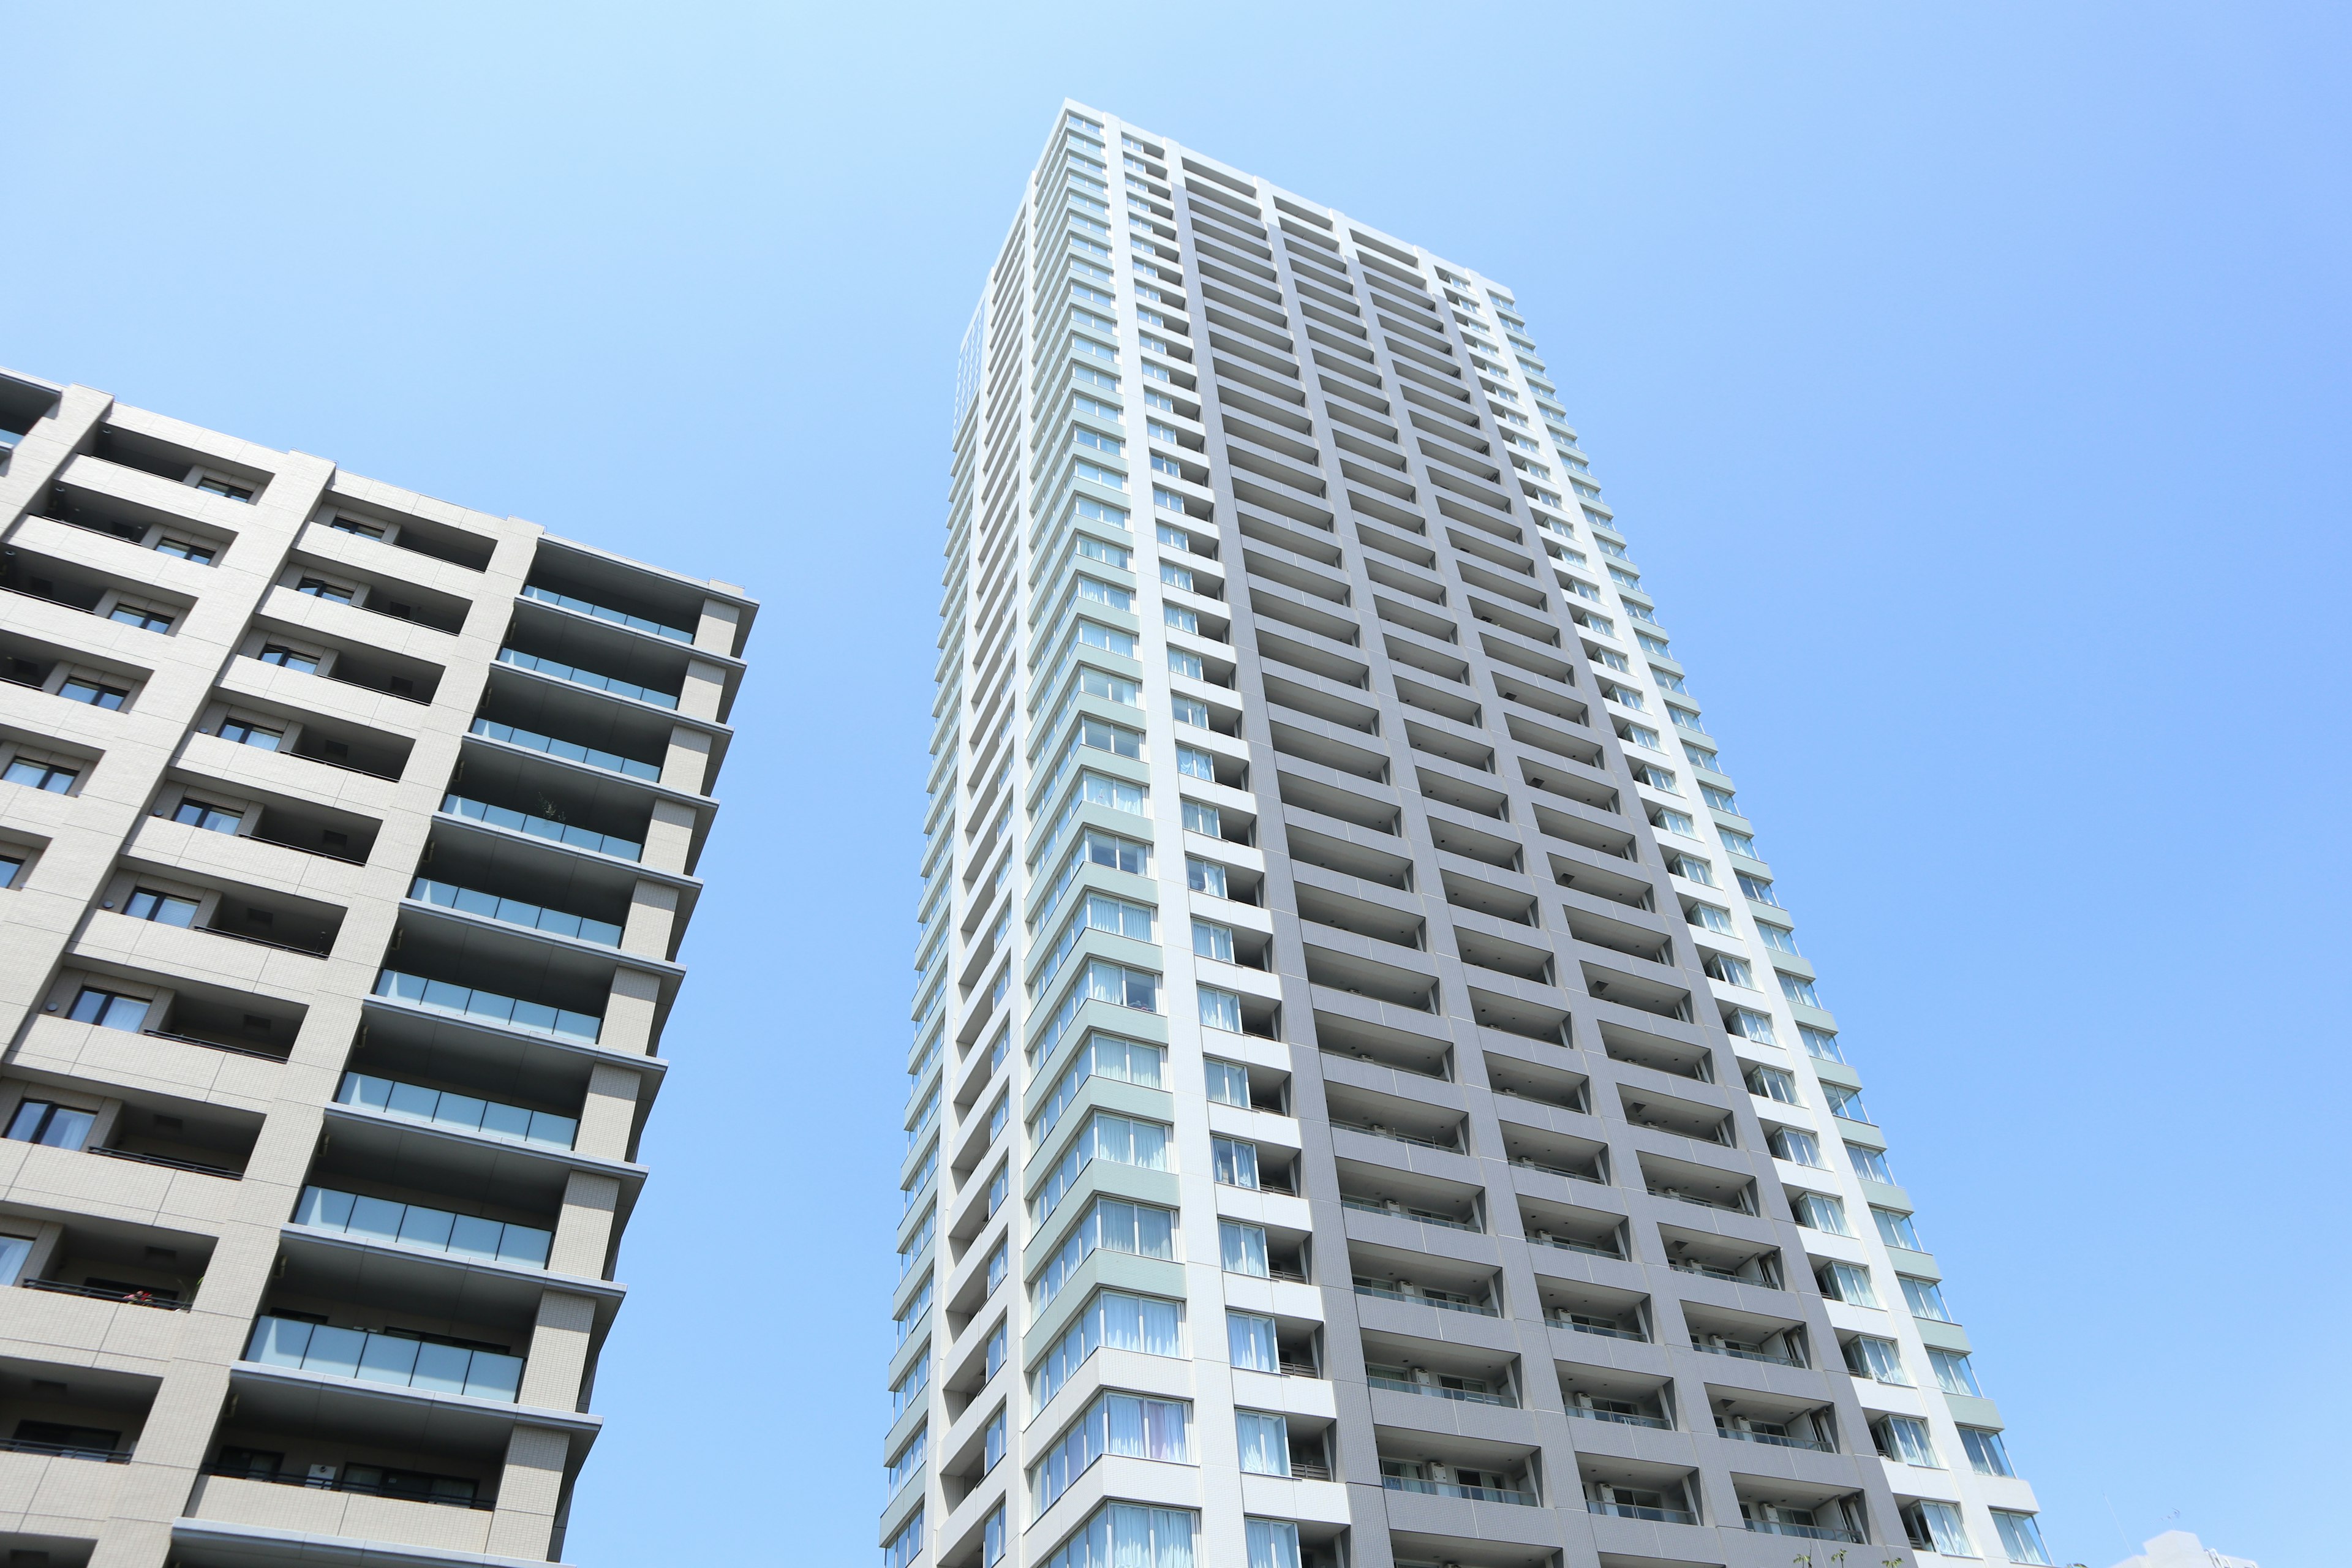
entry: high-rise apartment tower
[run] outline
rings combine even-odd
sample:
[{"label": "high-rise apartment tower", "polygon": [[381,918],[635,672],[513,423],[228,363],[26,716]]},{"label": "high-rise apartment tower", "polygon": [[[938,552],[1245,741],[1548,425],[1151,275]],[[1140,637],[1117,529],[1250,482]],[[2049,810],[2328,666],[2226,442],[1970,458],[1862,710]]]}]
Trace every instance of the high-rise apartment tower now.
[{"label": "high-rise apartment tower", "polygon": [[1959,1556],[2042,1562],[2031,1491],[2015,1475],[1911,1209],[1661,619],[1507,288],[1100,111],[1066,105],[987,284],[959,364],[935,747],[912,1042],[884,1548],[890,1567],[1189,1568],[1755,1565]]},{"label": "high-rise apartment tower", "polygon": [[643,1177],[636,1142],[667,1063],[659,1052],[754,605],[732,586],[687,578],[496,518],[118,404],[98,391],[0,375],[0,1552],[11,1568],[393,1568],[544,1562],[560,1554],[568,1498],[600,1424],[587,1405],[598,1352],[622,1298],[614,1255]]}]

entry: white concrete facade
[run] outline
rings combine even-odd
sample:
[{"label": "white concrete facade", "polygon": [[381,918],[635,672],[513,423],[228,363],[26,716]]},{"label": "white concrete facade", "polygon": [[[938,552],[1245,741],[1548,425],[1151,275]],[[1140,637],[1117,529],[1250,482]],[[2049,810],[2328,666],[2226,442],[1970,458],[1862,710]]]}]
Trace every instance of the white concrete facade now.
[{"label": "white concrete facade", "polygon": [[883,1550],[888,1566],[1505,1568],[2042,1559],[2031,1489],[2015,1476],[1874,1124],[1672,645],[1509,289],[1102,110],[1066,103],[964,341],[958,374],[933,772],[919,937]]},{"label": "white concrete facade", "polygon": [[667,1062],[660,1051],[754,605],[734,586],[687,578],[493,517],[119,404],[100,391],[0,372],[0,1538],[10,1563],[125,1568],[544,1563],[561,1556],[568,1500],[600,1425],[588,1405],[597,1356],[624,1293],[613,1260],[644,1172],[635,1147]]}]

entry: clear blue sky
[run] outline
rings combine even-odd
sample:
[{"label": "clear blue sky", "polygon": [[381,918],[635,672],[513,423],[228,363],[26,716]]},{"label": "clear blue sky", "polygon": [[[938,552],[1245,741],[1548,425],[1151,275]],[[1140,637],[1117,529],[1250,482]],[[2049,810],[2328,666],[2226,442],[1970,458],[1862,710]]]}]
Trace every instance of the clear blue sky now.
[{"label": "clear blue sky", "polygon": [[611,1426],[575,1506],[577,1563],[867,1562],[880,1496],[885,1313],[953,351],[1060,97],[1087,99],[1515,284],[1672,626],[1841,1017],[2061,1559],[2105,1565],[2170,1519],[2271,1568],[2344,1560],[2347,1389],[2345,827],[2347,13],[2324,5],[1990,3],[1958,5],[7,5],[0,362],[752,589],[766,599],[669,1052],[677,1065],[645,1147],[656,1173],[623,1258],[635,1289],[596,1389]]}]

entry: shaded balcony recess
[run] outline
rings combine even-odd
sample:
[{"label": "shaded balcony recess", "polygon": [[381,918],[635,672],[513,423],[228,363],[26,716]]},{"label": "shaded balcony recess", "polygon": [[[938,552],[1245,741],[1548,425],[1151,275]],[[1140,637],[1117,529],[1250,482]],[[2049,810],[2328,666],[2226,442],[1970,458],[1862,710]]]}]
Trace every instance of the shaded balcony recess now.
[{"label": "shaded balcony recess", "polygon": [[373,994],[450,1016],[541,1034],[593,1043],[601,1033],[602,1017],[386,969],[380,973]]},{"label": "shaded balcony recess", "polygon": [[325,1188],[306,1185],[298,1203],[293,1223],[319,1229],[453,1257],[546,1268],[551,1249],[552,1231]]},{"label": "shaded balcony recess", "polygon": [[578,1120],[494,1100],[347,1071],[338,1089],[335,1102],[376,1110],[391,1119],[447,1128],[516,1142],[570,1150],[576,1145]]},{"label": "shaded balcony recess", "polygon": [[536,584],[526,584],[520,591],[520,596],[597,619],[681,643],[693,644],[695,632]]},{"label": "shaded balcony recess", "polygon": [[509,1403],[517,1403],[525,1359],[503,1352],[446,1344],[392,1332],[334,1327],[266,1315],[258,1318],[245,1357],[247,1362],[431,1392]]}]

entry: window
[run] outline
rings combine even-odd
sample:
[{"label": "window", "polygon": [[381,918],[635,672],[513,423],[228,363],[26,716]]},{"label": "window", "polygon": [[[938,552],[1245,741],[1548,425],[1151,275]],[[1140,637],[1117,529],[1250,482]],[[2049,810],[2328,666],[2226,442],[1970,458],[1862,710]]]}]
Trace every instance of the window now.
[{"label": "window", "polygon": [[1211,729],[1210,711],[1206,704],[1195,699],[1180,695],[1171,699],[1175,723],[1205,729]]},{"label": "window", "polygon": [[2006,1554],[2011,1563],[2047,1565],[2052,1562],[2040,1534],[2036,1516],[1995,1509],[1991,1515]]},{"label": "window", "polygon": [[1123,491],[1126,487],[1125,475],[1115,470],[1108,469],[1083,458],[1076,458],[1072,465],[1075,476],[1078,479],[1103,485],[1110,489]]},{"label": "window", "polygon": [[1696,837],[1695,823],[1687,814],[1677,810],[1661,807],[1655,809],[1652,818],[1654,825],[1663,830],[1691,837]]},{"label": "window", "polygon": [[14,887],[17,877],[26,864],[25,857],[0,850],[0,890]]},{"label": "window", "polygon": [[1946,1393],[1981,1397],[1981,1390],[1974,1375],[1969,1357],[1965,1353],[1929,1347],[1927,1354],[1939,1386]]},{"label": "window", "polygon": [[1079,692],[1127,706],[1141,707],[1139,684],[1124,677],[1109,674],[1088,666],[1080,666],[1077,672],[1076,685]]},{"label": "window", "polygon": [[1174,1257],[1175,1215],[1170,1211],[1147,1205],[1099,1196],[1055,1250],[1037,1277],[1033,1289],[1040,1310],[1057,1294],[1087,1258],[1098,1248],[1139,1257],[1172,1260]]},{"label": "window", "polygon": [[1895,1385],[1911,1386],[1912,1383],[1902,1364],[1899,1349],[1893,1341],[1866,1335],[1856,1337],[1845,1344],[1845,1358],[1849,1370],[1855,1375]]},{"label": "window", "polygon": [[895,1497],[898,1489],[925,1461],[927,1447],[927,1428],[919,1428],[886,1468],[886,1495]]},{"label": "window", "polygon": [[1123,455],[1124,442],[1122,438],[1107,435],[1081,426],[1073,427],[1071,434],[1074,445],[1102,451],[1116,457]]},{"label": "window", "polygon": [[1108,1289],[1097,1292],[1062,1339],[1040,1363],[1036,1373],[1036,1403],[1042,1407],[1097,1349],[1106,1347],[1168,1357],[1182,1356],[1181,1303]]},{"label": "window", "polygon": [[1799,1033],[1808,1054],[1817,1058],[1843,1064],[1846,1062],[1834,1033],[1800,1024]]},{"label": "window", "polygon": [[1008,1534],[1005,1506],[1000,1503],[984,1522],[982,1527],[982,1568],[992,1568],[1004,1558],[1007,1547]]},{"label": "window", "polygon": [[1202,1028],[1239,1034],[1244,1032],[1240,995],[1234,992],[1203,984],[1198,987],[1198,1010],[1200,1024]]},{"label": "window", "polygon": [[1845,1145],[1852,1167],[1856,1174],[1864,1179],[1890,1185],[1897,1184],[1892,1176],[1884,1151],[1849,1142]]},{"label": "window", "polygon": [[1636,765],[1634,772],[1641,783],[1665,793],[1679,795],[1675,775],[1671,772],[1645,763]]},{"label": "window", "polygon": [[1847,1224],[1842,1200],[1832,1195],[1797,1191],[1790,1194],[1792,1213],[1798,1225],[1830,1234],[1848,1236],[1853,1234]]},{"label": "window", "polygon": [[1915,1317],[1939,1322],[1954,1321],[1941,1295],[1939,1281],[1898,1274],[1898,1280],[1910,1310]]},{"label": "window", "polygon": [[1163,604],[1163,617],[1165,625],[1171,629],[1189,634],[1198,635],[1200,631],[1199,618],[1196,611],[1172,604]]},{"label": "window", "polygon": [[193,927],[199,907],[197,900],[143,888],[135,889],[124,906],[124,913],[133,919],[184,928]]},{"label": "window", "polygon": [[57,694],[69,700],[112,710],[121,710],[129,695],[127,689],[106,686],[87,679],[73,677],[64,682]]},{"label": "window", "polygon": [[79,991],[68,1015],[71,1020],[129,1032],[139,1032],[144,1029],[151,1005],[150,1000],[85,986]]},{"label": "window", "polygon": [[1792,931],[1769,922],[1758,921],[1758,929],[1767,946],[1794,955],[1800,954]]},{"label": "window", "polygon": [[168,632],[173,625],[173,617],[161,612],[129,604],[119,604],[110,612],[109,620],[151,631]]},{"label": "window", "polygon": [[1097,1110],[1071,1143],[1044,1184],[1036,1203],[1036,1218],[1040,1223],[1049,1215],[1076,1181],[1082,1170],[1096,1160],[1148,1169],[1163,1170],[1168,1166],[1169,1129],[1165,1125]]},{"label": "window", "polygon": [[1129,658],[1135,657],[1138,645],[1135,637],[1130,633],[1083,618],[1076,623],[1077,640],[1082,645],[1096,647]]},{"label": "window", "polygon": [[79,777],[78,772],[61,765],[19,756],[8,763],[2,777],[8,783],[25,785],[51,793],[68,793]]},{"label": "window", "polygon": [[1736,871],[1737,881],[1744,896],[1749,900],[1773,907],[1780,907],[1773,892],[1773,883],[1769,879],[1754,877],[1744,871]]},{"label": "window", "polygon": [[317,673],[322,660],[318,657],[302,653],[283,646],[272,644],[265,646],[259,656],[261,662],[308,673]]},{"label": "window", "polygon": [[1710,807],[1730,813],[1738,814],[1739,810],[1733,793],[1717,788],[1710,784],[1701,784],[1701,796]]},{"label": "window", "polygon": [[1221,1219],[1219,1226],[1222,1266],[1224,1271],[1265,1279],[1269,1274],[1265,1232],[1261,1226]]},{"label": "window", "polygon": [[1109,1391],[1097,1397],[1031,1470],[1036,1510],[1041,1512],[1051,1506],[1092,1463],[1108,1455],[1177,1463],[1191,1463],[1188,1437],[1190,1402],[1145,1398]]},{"label": "window", "polygon": [[1848,1263],[1831,1261],[1822,1270],[1819,1279],[1824,1295],[1842,1303],[1868,1308],[1877,1308],[1879,1304],[1867,1268]]},{"label": "window", "polygon": [[1977,1554],[1958,1509],[1950,1503],[1929,1500],[1916,1501],[1902,1510],[1906,1532],[1916,1549],[1947,1555],[1973,1558]]},{"label": "window", "polygon": [[1041,991],[1088,931],[1098,931],[1143,942],[1152,941],[1154,908],[1099,892],[1088,892],[1066,921],[1029,984],[1032,996]]},{"label": "window", "polygon": [[[1123,530],[1129,527],[1128,513],[1123,510],[1084,496],[1075,497],[1073,510],[1076,517],[1115,526]],[[1109,384],[1115,387],[1117,384],[1115,380]]]},{"label": "window", "polygon": [[1737,935],[1737,931],[1727,910],[1704,903],[1693,902],[1685,907],[1689,923],[1711,931],[1728,935]]},{"label": "window", "polygon": [[280,750],[284,738],[283,731],[264,728],[242,719],[229,719],[223,721],[217,732],[219,737],[233,742],[268,751]]},{"label": "window", "polygon": [[1785,972],[1776,972],[1784,994],[1790,1002],[1819,1009],[1822,1005],[1816,992],[1813,982]]},{"label": "window", "polygon": [[1675,853],[1666,858],[1668,869],[1675,875],[1699,885],[1715,887],[1710,864],[1704,859],[1685,854]]},{"label": "window", "polygon": [[1275,1319],[1258,1314],[1228,1310],[1229,1363],[1234,1369],[1277,1373],[1281,1372]]},{"label": "window", "polygon": [[1733,1008],[1725,1019],[1727,1030],[1756,1043],[1776,1044],[1770,1019],[1765,1015],[1745,1008]]},{"label": "window", "polygon": [[317,577],[303,577],[298,581],[296,591],[304,595],[322,598],[347,605],[356,603],[357,590],[329,583]]},{"label": "window", "polygon": [[1234,932],[1232,928],[1195,918],[1192,922],[1192,948],[1195,955],[1227,963],[1234,962]]},{"label": "window", "polygon": [[1038,1568],[1194,1568],[1193,1535],[1195,1516],[1191,1510],[1113,1502],[1107,1503],[1040,1564]]},{"label": "window", "polygon": [[919,1504],[908,1521],[884,1547],[883,1568],[906,1568],[921,1554],[925,1545],[924,1508]]},{"label": "window", "polygon": [[8,1140],[79,1151],[94,1124],[96,1114],[28,1098],[20,1102],[4,1135]]},{"label": "window", "polygon": [[1171,647],[1168,651],[1168,664],[1171,673],[1195,679],[1204,679],[1204,665],[1200,656],[1179,648]]},{"label": "window", "polygon": [[1879,1235],[1886,1246],[1916,1251],[1927,1251],[1915,1228],[1913,1215],[1906,1213],[1874,1206],[1871,1211]]},{"label": "window", "polygon": [[1156,538],[1159,543],[1190,553],[1202,553],[1194,548],[1194,542],[1188,531],[1164,521],[1157,521],[1156,526]]},{"label": "window", "polygon": [[1252,1103],[1246,1069],[1241,1065],[1212,1058],[1204,1058],[1208,1099],[1214,1102],[1247,1109]]},{"label": "window", "polygon": [[1977,1473],[2011,1478],[2015,1473],[2008,1459],[2000,1433],[1992,1429],[1961,1426],[1958,1429],[1963,1447],[1972,1468]]},{"label": "window", "polygon": [[1873,1121],[1863,1103],[1859,1091],[1838,1085],[1825,1082],[1823,1087],[1832,1114],[1843,1120],[1866,1124]]},{"label": "window", "polygon": [[251,488],[236,484],[219,476],[201,472],[194,481],[194,488],[205,492],[245,502],[250,502],[255,492]]},{"label": "window", "polygon": [[1875,1435],[1879,1450],[1883,1457],[1909,1465],[1928,1468],[1942,1468],[1933,1447],[1928,1428],[1924,1422],[1915,1417],[1893,1415],[1883,1418],[1877,1425]]},{"label": "window", "polygon": [[1660,749],[1660,737],[1655,731],[1645,726],[1627,722],[1621,727],[1621,734],[1628,742],[1654,751]]},{"label": "window", "polygon": [[1752,837],[1748,834],[1719,826],[1717,831],[1726,846],[1734,852],[1752,859],[1762,859]]},{"label": "window", "polygon": [[1257,1151],[1254,1143],[1216,1135],[1213,1140],[1213,1169],[1215,1184],[1255,1190],[1260,1186]]},{"label": "window", "polygon": [[1080,1048],[1036,1115],[1033,1136],[1041,1139],[1051,1131],[1090,1078],[1098,1077],[1155,1089],[1164,1087],[1165,1048],[1095,1032]]},{"label": "window", "polygon": [[1076,594],[1078,600],[1104,605],[1108,607],[1124,612],[1132,610],[1132,595],[1127,589],[1080,574],[1076,579]]},{"label": "window", "polygon": [[1184,799],[1181,803],[1181,821],[1184,831],[1216,837],[1222,837],[1222,819],[1220,808]]},{"label": "window", "polygon": [[1073,403],[1076,411],[1118,423],[1123,423],[1123,412],[1118,405],[1105,403],[1082,394],[1074,394]]},{"label": "window", "polygon": [[1798,1105],[1802,1103],[1793,1076],[1783,1069],[1759,1066],[1748,1068],[1747,1075],[1748,1088],[1751,1093],[1786,1104]]},{"label": "window", "polygon": [[1214,784],[1215,780],[1215,754],[1206,750],[1180,743],[1177,750],[1178,771],[1181,775]]},{"label": "window", "polygon": [[167,536],[159,540],[153,549],[160,553],[189,561],[197,564],[211,564],[216,553],[213,547]]},{"label": "window", "polygon": [[1226,868],[1223,866],[1188,856],[1186,863],[1187,883],[1190,889],[1220,899],[1228,898]]},{"label": "window", "polygon": [[1750,990],[1755,989],[1751,969],[1745,960],[1727,954],[1706,952],[1704,958],[1704,971],[1709,977],[1731,985]]},{"label": "window", "polygon": [[1286,1421],[1282,1415],[1243,1411],[1235,1412],[1240,1458],[1239,1467],[1243,1473],[1288,1477],[1290,1473]]}]

